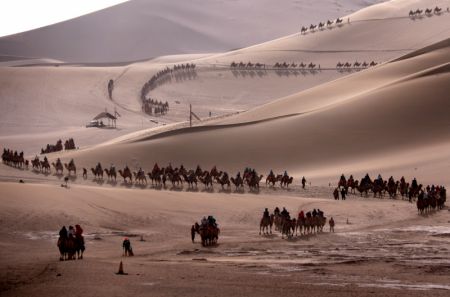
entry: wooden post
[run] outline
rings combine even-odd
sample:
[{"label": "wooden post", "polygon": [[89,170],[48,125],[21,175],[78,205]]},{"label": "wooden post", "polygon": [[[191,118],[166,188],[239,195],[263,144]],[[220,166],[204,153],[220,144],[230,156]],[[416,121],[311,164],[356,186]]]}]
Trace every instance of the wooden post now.
[{"label": "wooden post", "polygon": [[190,110],[189,115],[190,127],[192,127],[192,107],[190,103]]}]

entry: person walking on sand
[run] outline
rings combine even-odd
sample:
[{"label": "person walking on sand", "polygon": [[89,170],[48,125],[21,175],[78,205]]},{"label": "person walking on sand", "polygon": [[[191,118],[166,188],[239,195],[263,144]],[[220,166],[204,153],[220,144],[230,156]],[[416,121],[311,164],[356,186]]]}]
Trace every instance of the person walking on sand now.
[{"label": "person walking on sand", "polygon": [[346,198],[346,191],[344,187],[342,187],[341,192],[342,201],[343,200],[347,199]]},{"label": "person walking on sand", "polygon": [[132,249],[130,240],[128,238],[124,238],[123,243],[123,256],[132,256],[134,255]]},{"label": "person walking on sand", "polygon": [[331,217],[329,221],[330,231],[331,232],[335,233],[334,232],[334,228],[335,224],[333,217]]}]

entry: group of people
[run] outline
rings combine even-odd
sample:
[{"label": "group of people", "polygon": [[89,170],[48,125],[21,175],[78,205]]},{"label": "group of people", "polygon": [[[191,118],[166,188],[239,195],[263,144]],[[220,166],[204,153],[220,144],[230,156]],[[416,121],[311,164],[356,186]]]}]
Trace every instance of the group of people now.
[{"label": "group of people", "polygon": [[47,144],[45,148],[41,148],[41,154],[46,154],[63,150],[63,148],[66,150],[71,150],[76,148],[73,138],[69,138],[71,139],[66,140],[63,147],[62,141],[60,138],[55,145]]},{"label": "group of people", "polygon": [[196,67],[196,65],[192,63],[183,64],[175,65],[173,68],[167,67],[164,69],[159,71],[155,74],[144,84],[142,88],[140,97],[142,102],[142,109],[145,113],[150,114],[166,114],[169,108],[167,101],[166,103],[159,102],[150,98],[147,98],[148,93],[156,88],[161,85],[171,80],[172,74],[175,74],[175,78],[179,81],[179,77],[177,75],[180,71],[180,69],[182,73],[190,73],[194,71]]},{"label": "group of people", "polygon": [[169,109],[169,104],[167,101],[164,103],[161,101],[156,100],[156,99],[149,98],[143,100],[142,108],[145,113],[152,115],[152,114],[157,115],[163,115],[167,113]]},{"label": "group of people", "polygon": [[66,226],[64,226],[60,229],[59,234],[60,238],[68,238],[73,237],[82,238],[83,236],[83,230],[79,224],[76,224],[74,228],[71,224],[67,229]]},{"label": "group of people", "polygon": [[3,150],[2,159],[3,163],[10,166],[18,167],[20,168],[24,166],[28,166],[28,161],[24,159],[24,151],[20,152],[9,149],[4,148]]}]

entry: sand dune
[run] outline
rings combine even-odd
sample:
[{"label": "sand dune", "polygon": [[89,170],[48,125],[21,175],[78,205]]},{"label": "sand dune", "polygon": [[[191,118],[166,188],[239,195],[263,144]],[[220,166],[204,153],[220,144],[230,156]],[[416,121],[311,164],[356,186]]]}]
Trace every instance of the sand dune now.
[{"label": "sand dune", "polygon": [[308,22],[314,22],[320,17],[332,19],[383,0],[347,0],[338,2],[327,0],[316,6],[305,0],[299,1],[285,0],[281,3],[268,0],[224,1],[211,1],[197,0],[188,2],[177,0],[154,0],[150,1],[134,0],[71,20],[23,33],[0,38],[0,53],[7,55],[17,55],[57,59],[69,62],[108,62],[131,61],[171,54],[189,53],[218,52],[248,46],[295,32],[301,20]]},{"label": "sand dune", "polygon": [[[254,166],[263,171],[273,169],[280,171],[285,169],[297,176],[305,175],[314,177],[318,181],[327,182],[342,172],[341,168],[352,168],[356,171],[381,171],[389,175],[389,170],[410,175],[419,175],[428,182],[448,183],[447,176],[434,176],[433,169],[415,172],[414,168],[423,162],[432,162],[434,157],[422,153],[440,147],[439,156],[447,156],[445,150],[448,146],[448,121],[447,112],[450,107],[447,99],[448,87],[448,58],[450,50],[448,43],[442,43],[439,48],[414,57],[393,62],[332,82],[218,122],[219,126],[193,128],[170,132],[127,144],[111,145],[106,152],[102,149],[70,154],[64,157],[75,157],[85,164],[93,164],[97,161],[134,164],[150,169],[154,162],[180,164],[190,167],[200,164],[206,167],[216,165],[227,170],[237,171],[247,166]],[[411,159],[394,161],[387,157],[412,152]],[[433,163],[439,168],[439,163]]]}]

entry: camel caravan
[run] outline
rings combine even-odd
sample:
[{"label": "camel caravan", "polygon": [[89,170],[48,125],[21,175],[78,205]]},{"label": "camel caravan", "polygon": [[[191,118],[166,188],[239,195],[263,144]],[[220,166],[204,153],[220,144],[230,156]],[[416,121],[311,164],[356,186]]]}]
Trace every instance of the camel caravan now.
[{"label": "camel caravan", "polygon": [[196,234],[200,235],[201,241],[202,246],[209,246],[216,245],[218,241],[220,230],[218,226],[214,217],[210,215],[207,217],[203,217],[200,224],[197,222],[194,223],[191,228],[191,237],[192,243],[194,243]]},{"label": "camel caravan", "polygon": [[85,246],[83,234],[83,230],[80,225],[76,224],[75,227],[71,226],[67,229],[64,225],[59,232],[59,238],[57,242],[57,246],[60,252],[60,261],[68,260],[83,259],[83,254],[85,250]]},{"label": "camel caravan", "polygon": [[343,19],[339,18],[338,18],[334,20],[328,20],[325,22],[318,22],[320,23],[316,25],[312,24],[308,27],[309,26],[302,26],[300,33],[302,35],[309,33],[313,33],[317,31],[317,30],[322,31],[325,29],[332,29],[334,24],[335,25],[338,27],[342,26],[343,22]]},{"label": "camel caravan", "polygon": [[69,138],[71,139],[66,140],[63,147],[62,141],[60,138],[55,145],[47,144],[47,145],[45,149],[43,147],[41,150],[41,154],[45,154],[62,151],[64,147],[65,150],[72,150],[76,148],[73,138]]},{"label": "camel caravan", "polygon": [[[420,18],[424,15],[429,17],[435,15],[440,15],[443,13],[442,8],[441,8],[437,6],[434,8],[418,9],[414,10],[410,10],[408,15],[411,19]],[[447,11],[448,13],[448,8]]]},{"label": "camel caravan", "polygon": [[178,64],[173,66],[173,68],[166,67],[166,68],[158,72],[154,75],[144,84],[142,88],[140,97],[142,102],[142,109],[145,113],[150,114],[164,114],[168,111],[169,107],[167,101],[166,103],[158,102],[155,100],[147,97],[150,91],[154,90],[159,86],[171,81],[173,76],[177,82],[186,78],[191,79],[196,76],[195,69],[196,69],[196,65],[192,63],[188,63],[186,64]]},{"label": "camel caravan", "polygon": [[[399,193],[403,200],[408,199],[409,203],[415,198],[422,201],[419,203],[425,205],[422,212],[426,210],[428,205],[435,210],[438,206],[441,210],[444,205],[446,200],[446,190],[444,186],[429,185],[424,189],[423,185],[418,183],[415,177],[409,184],[402,175],[401,179],[396,181],[392,176],[387,180],[383,180],[380,174],[376,179],[372,180],[368,174],[359,181],[354,179],[352,174],[347,181],[343,173],[338,182],[338,187],[334,190],[333,194],[336,200],[340,189],[347,193],[350,188],[350,193],[356,194],[357,190],[362,197],[364,193],[367,198],[371,191],[375,197],[383,198],[387,194],[391,199],[395,199]],[[431,203],[434,199],[436,202]]]},{"label": "camel caravan", "polygon": [[[289,212],[283,207],[282,212],[277,206],[271,215],[266,207],[260,222],[260,229],[259,234],[267,235],[272,234],[272,227],[274,226],[276,231],[280,231],[282,238],[291,238],[294,236],[298,236],[315,234],[323,232],[323,229],[326,224],[327,220],[323,212],[319,209],[311,211],[305,213],[302,209],[299,213],[297,218],[291,218]],[[330,231],[334,231],[334,219],[330,217],[329,225],[330,223]]]},{"label": "camel caravan", "polygon": [[[109,181],[116,181],[117,177],[117,173],[122,177],[124,184],[134,184],[140,186],[147,186],[150,182],[152,186],[159,188],[167,188],[169,184],[174,189],[182,189],[185,182],[190,190],[194,190],[198,189],[198,183],[203,184],[205,190],[213,190],[213,183],[220,185],[222,190],[231,190],[233,184],[236,191],[244,191],[244,184],[252,191],[259,191],[260,186],[263,176],[258,174],[255,169],[245,168],[242,175],[239,171],[235,176],[230,177],[228,173],[224,171],[219,171],[215,165],[211,170],[203,170],[199,165],[195,169],[187,169],[182,165],[179,167],[173,168],[171,164],[165,167],[160,167],[156,163],[151,171],[146,173],[141,167],[136,171],[131,171],[128,165],[118,171],[113,164],[108,168],[103,169],[101,163],[98,163],[95,168],[90,168],[95,180],[103,180],[105,173]],[[286,172],[280,180],[280,186],[287,188],[293,181],[293,177],[289,177]],[[277,181],[271,183],[274,187]],[[88,171],[83,167],[84,172]],[[269,176],[273,175],[272,171]]]},{"label": "camel caravan", "polygon": [[374,61],[369,62],[371,63],[365,61],[361,62],[356,61],[352,63],[353,62],[341,62],[339,61],[336,65],[336,69],[338,70],[357,69],[364,69],[370,67],[372,67],[378,65],[378,63]]},{"label": "camel caravan", "polygon": [[10,166],[17,168],[24,169],[22,168],[28,169],[29,163],[29,161],[24,159],[24,152],[12,151],[14,150],[4,148],[2,155],[2,162],[7,165]]}]

